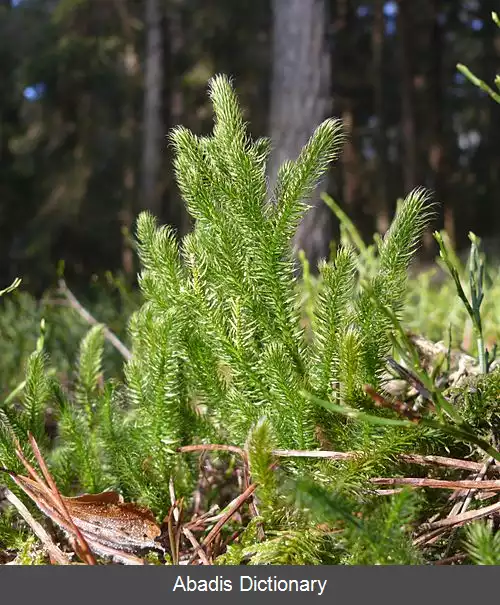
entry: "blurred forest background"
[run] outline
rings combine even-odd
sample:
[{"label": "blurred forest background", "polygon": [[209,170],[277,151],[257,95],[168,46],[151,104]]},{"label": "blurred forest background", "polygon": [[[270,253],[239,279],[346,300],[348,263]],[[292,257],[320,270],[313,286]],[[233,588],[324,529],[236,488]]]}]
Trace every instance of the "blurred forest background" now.
[{"label": "blurred forest background", "polygon": [[[206,93],[207,79],[220,71],[233,77],[254,136],[271,136],[275,147],[269,167],[270,184],[282,159],[295,156],[314,129],[326,116],[341,116],[349,135],[342,156],[323,187],[334,196],[367,238],[386,229],[398,199],[420,184],[433,189],[441,204],[435,228],[445,227],[458,248],[465,247],[469,229],[495,243],[500,227],[500,108],[455,69],[458,62],[466,64],[477,76],[491,83],[500,68],[500,31],[491,20],[491,12],[500,8],[496,0],[0,0],[0,287],[19,275],[34,294],[53,284],[58,260],[65,259],[67,282],[83,285],[94,275],[110,270],[133,282],[137,270],[131,235],[138,212],[146,208],[184,234],[191,226],[176,188],[167,133],[179,123],[202,135],[210,130],[212,117]],[[328,254],[330,241],[336,237],[336,223],[330,210],[318,199],[298,231],[297,242],[313,262]],[[436,251],[429,236],[422,255],[432,257]]]}]

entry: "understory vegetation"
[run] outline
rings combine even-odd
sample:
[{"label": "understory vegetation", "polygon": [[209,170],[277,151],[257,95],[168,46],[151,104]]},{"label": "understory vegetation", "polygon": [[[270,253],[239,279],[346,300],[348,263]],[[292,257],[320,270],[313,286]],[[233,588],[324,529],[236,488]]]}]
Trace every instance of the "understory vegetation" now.
[{"label": "understory vegetation", "polygon": [[[498,334],[500,271],[483,257],[480,239],[472,234],[468,262],[460,261],[444,233],[434,233],[441,252],[436,269],[412,275],[410,265],[424,232],[431,227],[435,207],[428,192],[418,188],[401,201],[388,232],[367,246],[333,199],[323,196],[341,222],[341,238],[331,259],[314,275],[304,258],[299,278],[290,244],[310,194],[342,149],[342,124],[334,119],[322,122],[296,160],[283,163],[269,199],[265,170],[271,142],[249,138],[232,84],[220,75],[209,83],[216,122],[211,136],[201,137],[180,126],[171,133],[177,180],[195,227],[180,243],[169,227],[158,225],[153,216],[143,212],[137,220],[137,251],[141,262],[140,297],[111,276],[84,307],[61,280],[58,291],[37,302],[19,288],[3,293],[0,314],[0,465],[14,476],[25,473],[16,441],[31,464],[35,456],[27,434],[33,435],[63,496],[118,490],[125,500],[151,511],[160,529],[157,553],[144,555],[150,563],[260,564],[357,565],[452,563],[499,564],[500,548],[496,526],[498,479],[498,408],[500,373],[494,356]],[[0,518],[0,557],[26,564],[46,563],[48,557],[14,507],[4,504]],[[18,497],[48,526],[25,490],[5,474],[9,492]],[[71,544],[63,539],[61,549],[70,552]],[[48,535],[61,542],[53,526]]]}]

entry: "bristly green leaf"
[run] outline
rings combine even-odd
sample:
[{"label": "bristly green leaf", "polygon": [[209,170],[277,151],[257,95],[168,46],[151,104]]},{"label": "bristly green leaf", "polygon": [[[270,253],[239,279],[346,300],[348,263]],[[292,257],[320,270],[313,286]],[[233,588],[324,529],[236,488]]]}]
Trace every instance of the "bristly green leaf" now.
[{"label": "bristly green leaf", "polygon": [[43,351],[36,351],[30,355],[28,361],[26,371],[26,383],[23,394],[24,396],[24,408],[23,413],[25,430],[31,432],[36,438],[41,439],[44,433],[44,423],[46,410],[50,396],[50,389],[45,364],[46,358]]},{"label": "bristly green leaf", "polygon": [[500,533],[494,532],[491,522],[477,521],[466,528],[466,534],[465,547],[474,564],[479,565],[500,565]]},{"label": "bristly green leaf", "polygon": [[248,454],[249,468],[253,482],[258,483],[258,495],[263,514],[266,510],[271,511],[276,507],[277,487],[276,473],[272,468],[273,458],[272,451],[275,446],[275,439],[272,433],[272,429],[267,419],[263,418],[251,429],[248,437],[246,447]]},{"label": "bristly green leaf", "polygon": [[322,263],[320,267],[320,279],[312,326],[313,340],[310,359],[310,369],[313,387],[320,396],[324,396],[332,391],[332,382],[338,380],[338,376],[340,360],[340,341],[342,332],[350,324],[352,312],[352,304],[355,297],[356,275],[356,269],[353,251],[347,248],[340,248],[332,264]]},{"label": "bristly green leaf", "polygon": [[274,222],[276,241],[288,240],[292,237],[305,208],[305,201],[310,195],[332,161],[339,155],[344,139],[344,134],[341,120],[328,119],[318,127],[295,161],[288,161],[283,164],[278,172],[274,196],[276,207]]},{"label": "bristly green leaf", "polygon": [[420,187],[411,192],[399,207],[395,217],[379,248],[380,262],[381,271],[384,279],[388,280],[387,289],[389,300],[396,311],[403,303],[404,287],[406,283],[408,266],[419,242],[433,215],[432,206],[430,202],[430,193]]},{"label": "bristly green leaf", "polygon": [[90,423],[94,405],[100,389],[99,383],[103,380],[102,367],[102,363],[104,348],[104,326],[98,324],[90,329],[80,344],[80,351],[78,363],[78,373],[75,396],[78,402],[86,412]]}]

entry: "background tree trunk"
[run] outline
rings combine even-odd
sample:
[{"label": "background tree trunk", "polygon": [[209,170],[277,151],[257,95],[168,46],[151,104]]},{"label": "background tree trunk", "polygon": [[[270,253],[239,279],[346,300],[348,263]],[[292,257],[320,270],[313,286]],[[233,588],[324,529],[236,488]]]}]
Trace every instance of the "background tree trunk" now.
[{"label": "background tree trunk", "polygon": [[397,26],[400,46],[401,90],[401,113],[403,161],[403,174],[405,195],[418,185],[418,159],[416,133],[416,118],[413,61],[412,24],[409,0],[399,0],[398,5],[399,9]]},{"label": "background tree trunk", "polygon": [[163,86],[162,22],[160,6],[160,0],[146,0],[145,20],[147,44],[145,64],[145,86],[143,132],[142,183],[142,206],[148,209],[157,216],[161,217],[161,195],[158,176],[161,160],[161,150],[164,131],[162,120],[162,101],[161,97]]},{"label": "background tree trunk", "polygon": [[[315,128],[331,113],[330,100],[330,59],[326,36],[327,12],[324,0],[273,0],[273,64],[271,88],[270,134],[275,148],[269,166],[269,176],[272,184],[282,162],[288,159],[295,159]],[[313,268],[317,265],[318,259],[329,257],[329,247],[333,231],[333,221],[331,212],[315,193],[310,201],[312,207],[299,226],[294,242],[296,249],[303,249]]]},{"label": "background tree trunk", "polygon": [[376,169],[377,208],[376,221],[377,231],[384,234],[390,223],[390,216],[387,186],[388,179],[386,125],[384,96],[385,77],[384,68],[384,13],[384,0],[375,0],[374,7],[374,19],[372,31],[373,71],[373,81],[374,109],[377,122],[377,128],[375,140],[375,146],[377,153],[375,171]]},{"label": "background tree trunk", "polygon": [[440,17],[440,0],[431,0],[430,7],[430,23],[429,27],[430,35],[430,59],[431,63],[429,73],[429,106],[436,108],[427,116],[430,130],[430,143],[428,149],[428,158],[429,166],[432,171],[432,187],[441,211],[443,224],[453,244],[456,244],[455,221],[450,193],[450,182],[446,152],[445,129],[445,92],[444,88],[446,80],[443,63],[444,55],[445,30]]}]

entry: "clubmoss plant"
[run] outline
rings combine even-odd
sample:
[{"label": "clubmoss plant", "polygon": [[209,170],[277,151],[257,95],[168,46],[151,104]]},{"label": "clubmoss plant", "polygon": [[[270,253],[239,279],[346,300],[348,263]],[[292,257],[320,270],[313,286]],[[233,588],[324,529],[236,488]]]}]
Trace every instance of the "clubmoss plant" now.
[{"label": "clubmoss plant", "polygon": [[[193,231],[180,242],[170,227],[160,226],[148,212],[140,214],[137,224],[138,252],[142,267],[139,282],[144,301],[129,322],[132,356],[125,364],[123,384],[103,376],[103,326],[93,327],[81,343],[74,383],[63,386],[46,374],[43,350],[35,352],[28,363],[25,389],[1,411],[0,463],[17,469],[11,438],[14,433],[23,441],[28,430],[35,434],[49,457],[54,475],[64,493],[117,488],[129,499],[148,505],[161,519],[167,514],[175,496],[189,502],[199,471],[193,457],[178,451],[181,446],[213,442],[247,448],[250,472],[257,483],[255,515],[238,544],[233,544],[225,556],[225,562],[322,563],[342,560],[347,548],[318,526],[314,517],[287,497],[286,480],[306,479],[330,493],[350,491],[358,510],[369,503],[359,498],[364,481],[379,470],[394,467],[394,455],[416,444],[427,429],[410,434],[398,425],[353,422],[316,404],[317,398],[361,412],[370,402],[362,385],[380,386],[396,331],[390,314],[399,319],[405,302],[408,264],[433,213],[427,192],[418,188],[401,202],[388,233],[376,242],[376,261],[368,272],[361,271],[360,251],[345,242],[330,261],[320,263],[316,294],[309,302],[306,327],[291,241],[316,185],[340,152],[344,136],[341,123],[331,118],[320,124],[297,158],[281,165],[273,191],[267,189],[266,164],[271,148],[268,139],[251,140],[234,91],[226,76],[212,78],[209,89],[215,116],[213,134],[201,137],[180,126],[171,135],[178,184],[194,223]],[[311,450],[328,445],[362,452],[359,459],[340,468],[327,462],[284,461],[279,470],[272,463],[274,450]],[[384,537],[395,543],[402,562],[416,561],[399,519],[406,525],[406,499],[384,505]],[[363,539],[357,534],[349,534],[358,547],[351,562],[389,562],[379,551],[361,558]],[[47,407],[55,409],[59,432],[52,451],[45,430]],[[365,539],[375,543],[376,505],[370,500]]]}]

